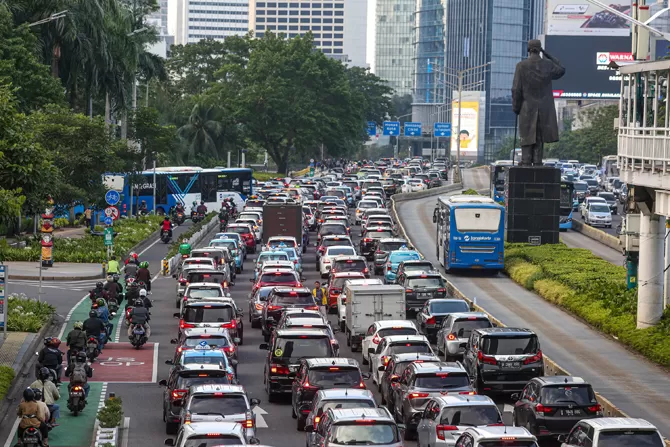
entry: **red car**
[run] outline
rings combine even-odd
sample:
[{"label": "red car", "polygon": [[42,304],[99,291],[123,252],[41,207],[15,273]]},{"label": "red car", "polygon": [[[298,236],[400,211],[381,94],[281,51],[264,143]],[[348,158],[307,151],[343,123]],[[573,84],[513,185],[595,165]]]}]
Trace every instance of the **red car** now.
[{"label": "red car", "polygon": [[[253,287],[253,292],[262,287],[303,287],[297,272],[286,269],[278,268],[264,271],[261,275],[259,275]],[[254,282],[254,278],[250,278],[249,281]]]},{"label": "red car", "polygon": [[332,274],[331,275],[330,280],[328,284],[328,303],[330,309],[337,309],[337,298],[342,292],[346,281],[350,279],[365,279],[364,273],[354,272],[341,272]]},{"label": "red car", "polygon": [[238,224],[232,223],[228,225],[227,230],[229,232],[234,232],[240,234],[247,248],[248,253],[256,253],[256,242],[254,234],[251,228],[248,224]]}]

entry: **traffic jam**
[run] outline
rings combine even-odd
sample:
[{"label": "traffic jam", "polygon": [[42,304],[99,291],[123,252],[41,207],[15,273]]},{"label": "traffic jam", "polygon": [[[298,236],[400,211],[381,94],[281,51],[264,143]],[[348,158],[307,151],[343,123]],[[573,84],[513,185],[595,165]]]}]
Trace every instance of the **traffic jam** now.
[{"label": "traffic jam", "polygon": [[545,376],[541,340],[528,328],[497,327],[486,313],[476,312],[466,301],[450,296],[444,276],[405,239],[389,207],[392,194],[411,191],[417,178],[425,188],[438,186],[447,179],[449,163],[383,159],[374,163],[352,163],[308,178],[284,178],[257,184],[234,220],[224,222],[210,241],[186,254],[175,271],[174,356],[166,361],[171,370],[159,382],[163,389],[163,417],[168,445],[182,447],[245,445],[328,447],[358,445],[435,447],[664,446],[660,432],[646,421],[605,418],[592,386],[582,378],[571,376]]}]

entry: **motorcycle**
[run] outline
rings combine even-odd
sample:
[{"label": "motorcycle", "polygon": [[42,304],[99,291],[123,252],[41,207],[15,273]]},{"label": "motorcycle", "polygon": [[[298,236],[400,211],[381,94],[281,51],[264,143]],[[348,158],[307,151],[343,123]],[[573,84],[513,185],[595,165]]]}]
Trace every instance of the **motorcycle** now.
[{"label": "motorcycle", "polygon": [[183,224],[185,220],[185,216],[184,213],[180,212],[177,212],[176,214],[175,221],[177,225],[179,225]]},{"label": "motorcycle", "polygon": [[171,236],[169,231],[165,230],[164,229],[161,233],[161,241],[166,244],[168,244],[171,240]]},{"label": "motorcycle", "polygon": [[68,409],[76,416],[84,409],[86,404],[85,393],[83,386],[79,385],[74,385],[70,384],[68,387],[68,391],[69,393],[67,405]]},{"label": "motorcycle", "polygon": [[24,447],[38,447],[43,446],[42,437],[41,433],[38,428],[33,427],[29,427],[24,431],[23,435],[19,441],[19,446]]},{"label": "motorcycle", "polygon": [[124,323],[126,327],[129,327],[130,325],[130,316],[134,308],[134,306],[130,306],[126,308],[125,315]]},{"label": "motorcycle", "polygon": [[228,223],[226,219],[220,219],[220,224],[219,231],[222,232],[226,231],[227,226],[227,222]]},{"label": "motorcycle", "polygon": [[191,219],[194,225],[195,224],[203,220],[204,216],[204,215],[197,213],[193,212],[191,218]]},{"label": "motorcycle", "polygon": [[110,298],[107,303],[108,308],[110,313],[111,318],[115,317],[118,311],[119,307],[118,301],[114,298]]},{"label": "motorcycle", "polygon": [[133,325],[132,334],[130,341],[132,346],[138,349],[147,342],[146,332],[143,326],[139,324]]},{"label": "motorcycle", "polygon": [[98,356],[100,352],[99,349],[99,344],[98,340],[94,337],[88,337],[86,347],[86,351],[85,351],[87,359],[92,363]]}]

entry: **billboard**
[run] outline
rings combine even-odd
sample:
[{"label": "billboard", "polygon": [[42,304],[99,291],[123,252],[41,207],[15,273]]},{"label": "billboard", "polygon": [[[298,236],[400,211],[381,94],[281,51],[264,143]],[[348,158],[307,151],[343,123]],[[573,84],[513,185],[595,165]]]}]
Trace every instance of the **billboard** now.
[{"label": "billboard", "polygon": [[[454,154],[458,146],[457,139],[460,140],[460,151],[461,157],[475,158],[478,156],[479,144],[479,120],[480,102],[476,100],[463,99],[460,109],[457,99],[452,102],[452,137],[451,146]],[[457,128],[459,120],[459,110],[461,117],[460,133]]]},{"label": "billboard", "polygon": [[629,37],[592,36],[546,36],[544,46],[549,54],[558,59],[567,71],[562,78],[553,82],[554,98],[559,99],[606,99],[611,100],[620,98],[621,78],[619,71],[608,66],[613,62],[620,66],[634,62],[631,50],[631,42]]},{"label": "billboard", "polygon": [[[630,36],[630,26],[629,22],[618,16],[591,3],[587,0],[548,0],[547,7],[547,35],[578,36]],[[631,0],[606,0],[605,3],[610,7],[631,16]]]}]

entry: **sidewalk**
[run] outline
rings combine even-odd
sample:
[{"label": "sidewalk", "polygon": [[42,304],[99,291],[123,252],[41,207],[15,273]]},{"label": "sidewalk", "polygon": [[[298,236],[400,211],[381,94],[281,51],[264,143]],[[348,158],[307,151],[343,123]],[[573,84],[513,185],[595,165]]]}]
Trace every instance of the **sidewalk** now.
[{"label": "sidewalk", "polygon": [[23,359],[29,355],[27,351],[35,338],[38,334],[23,332],[7,332],[7,338],[0,334],[0,365],[12,367],[17,374],[23,366]]},{"label": "sidewalk", "polygon": [[[104,278],[101,264],[93,263],[55,263],[53,267],[46,267],[42,268],[42,281],[55,281],[82,280]],[[9,267],[9,279],[32,280],[39,280],[40,268],[39,262],[5,262],[4,264]]]}]

